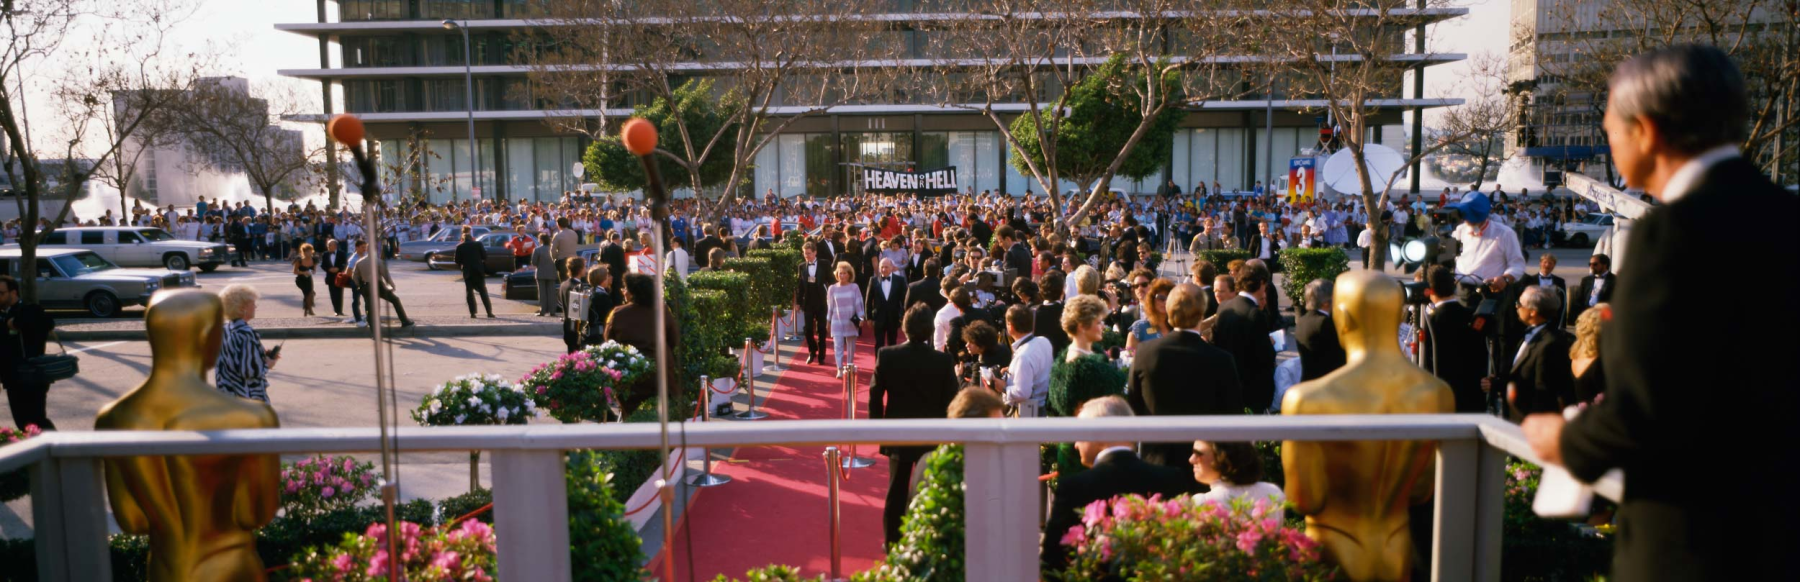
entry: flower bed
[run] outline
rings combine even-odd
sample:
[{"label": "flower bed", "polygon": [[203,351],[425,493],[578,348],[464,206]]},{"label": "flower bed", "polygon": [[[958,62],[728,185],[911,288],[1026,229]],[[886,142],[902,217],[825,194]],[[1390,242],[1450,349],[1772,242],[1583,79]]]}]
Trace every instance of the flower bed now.
[{"label": "flower bed", "polygon": [[425,396],[411,414],[415,421],[426,426],[487,425],[525,424],[536,412],[537,404],[521,385],[506,382],[497,374],[482,375],[468,374],[447,382]]},{"label": "flower bed", "polygon": [[1062,579],[1071,582],[1098,580],[1331,580],[1337,576],[1335,568],[1323,562],[1320,545],[1298,529],[1283,525],[1279,507],[1264,499],[1251,503],[1239,499],[1228,505],[1214,502],[1195,502],[1188,498],[1164,500],[1157,496],[1146,498],[1130,495],[1093,503],[1082,510],[1083,522],[1071,528],[1059,541],[1072,549],[1071,561]]},{"label": "flower bed", "polygon": [[[29,493],[30,486],[28,470],[23,468],[0,474],[0,503],[12,501],[23,497]],[[36,425],[28,425],[20,429],[13,429],[0,427],[0,446],[4,446],[37,436],[41,432]]]},{"label": "flower bed", "polygon": [[[495,536],[492,527],[478,520],[467,520],[459,524],[436,528],[426,528],[411,522],[399,521],[402,579],[418,582],[439,581],[491,581],[496,571]],[[288,570],[289,579],[322,582],[356,582],[392,579],[387,539],[388,531],[384,523],[371,524],[362,534],[346,534],[341,542],[331,547],[309,550]]]},{"label": "flower bed", "polygon": [[621,417],[617,392],[630,386],[652,370],[652,362],[634,347],[609,341],[599,346],[591,346],[535,368],[520,381],[523,392],[559,421],[570,423],[585,420],[600,422]]}]

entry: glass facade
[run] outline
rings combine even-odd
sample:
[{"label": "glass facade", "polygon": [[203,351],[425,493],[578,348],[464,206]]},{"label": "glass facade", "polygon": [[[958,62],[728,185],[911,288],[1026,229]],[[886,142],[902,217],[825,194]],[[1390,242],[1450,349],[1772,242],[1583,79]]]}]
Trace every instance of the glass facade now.
[{"label": "glass facade", "polygon": [[580,181],[572,174],[572,167],[580,158],[578,140],[573,137],[537,137],[533,138],[509,138],[505,140],[507,154],[506,163],[506,197],[516,200],[555,201],[560,199],[563,192],[578,189]]},{"label": "glass facade", "polygon": [[[1175,134],[1171,176],[1187,193],[1196,183],[1205,182],[1211,191],[1214,183],[1226,191],[1251,189],[1254,178],[1246,179],[1247,147],[1248,131],[1243,128],[1197,128],[1180,130]],[[1282,131],[1290,128],[1278,128]]]},{"label": "glass facade", "polygon": [[339,19],[344,22],[378,20],[392,20],[409,18],[408,9],[409,0],[339,0]]},{"label": "glass facade", "polygon": [[804,194],[816,197],[832,195],[832,173],[834,166],[832,161],[831,134],[823,133],[806,134],[783,134],[764,146],[754,160],[755,168],[752,179],[753,194],[759,197],[772,190],[782,197],[790,197]]},{"label": "glass facade", "polygon": [[926,168],[956,166],[958,183],[965,192],[971,189],[977,192],[999,189],[1001,176],[999,138],[999,132],[948,132],[940,134],[925,134],[944,136],[944,156],[941,162],[934,164],[928,162],[935,156],[933,151],[927,149],[925,156],[928,161]]},{"label": "glass facade", "polygon": [[[867,164],[886,169],[918,169],[919,160],[914,159],[914,134],[910,132],[847,132],[839,134],[843,161],[847,164]],[[843,184],[846,192],[862,192],[862,182],[860,166],[847,165],[843,167]]]},{"label": "glass facade", "polygon": [[472,172],[468,139],[429,139],[423,141],[427,149],[424,154],[426,170],[423,176],[425,188],[430,200],[435,203],[472,198],[476,178],[482,191],[482,197],[494,197],[494,148],[492,139],[479,139],[480,170]]}]

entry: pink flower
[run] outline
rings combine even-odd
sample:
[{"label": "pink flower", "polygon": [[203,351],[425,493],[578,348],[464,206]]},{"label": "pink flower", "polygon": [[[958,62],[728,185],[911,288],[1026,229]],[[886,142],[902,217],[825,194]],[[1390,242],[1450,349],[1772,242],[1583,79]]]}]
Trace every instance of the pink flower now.
[{"label": "pink flower", "polygon": [[562,379],[562,373],[563,372],[559,371],[552,374],[550,378],[552,381],[556,381]]},{"label": "pink flower", "polygon": [[360,478],[361,485],[366,486],[370,485],[372,481],[371,475],[367,474],[362,474]]},{"label": "pink flower", "polygon": [[354,557],[347,553],[342,554],[338,554],[332,561],[333,566],[338,570],[340,574],[349,572],[354,565]]},{"label": "pink flower", "polygon": [[445,572],[454,572],[460,568],[460,555],[454,551],[445,551],[435,555],[430,562],[430,566],[442,568]]},{"label": "pink flower", "polygon": [[299,483],[295,481],[289,480],[286,485],[286,492],[290,494],[297,493],[300,487]]},{"label": "pink flower", "polygon": [[1247,529],[1236,535],[1236,547],[1241,551],[1248,553],[1253,553],[1257,544],[1262,540],[1262,533],[1255,529]]},{"label": "pink flower", "polygon": [[[384,549],[378,549],[370,560],[370,564],[366,570],[365,575],[372,578],[377,577],[382,577],[387,574],[388,552]],[[376,547],[385,548],[385,544],[379,542]]]},{"label": "pink flower", "polygon": [[1065,546],[1078,546],[1085,541],[1085,529],[1081,524],[1077,524],[1069,528],[1059,542]]},{"label": "pink flower", "polygon": [[355,464],[351,458],[347,457],[343,459],[342,471],[345,473],[353,473],[355,469]]},{"label": "pink flower", "polygon": [[322,489],[321,493],[322,497],[328,499],[334,496],[336,492],[334,488],[329,486],[327,486]]},{"label": "pink flower", "polygon": [[541,385],[536,387],[536,393],[539,395],[543,395],[547,393],[547,387]]}]

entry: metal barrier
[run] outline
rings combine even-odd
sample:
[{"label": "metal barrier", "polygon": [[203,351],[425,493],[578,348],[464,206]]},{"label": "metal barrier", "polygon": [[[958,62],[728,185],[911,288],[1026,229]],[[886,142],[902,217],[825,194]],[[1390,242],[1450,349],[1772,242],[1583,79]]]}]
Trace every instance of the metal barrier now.
[{"label": "metal barrier", "polygon": [[841,511],[840,496],[841,482],[840,467],[845,465],[849,461],[842,459],[838,447],[826,447],[823,453],[827,475],[828,491],[829,553],[830,570],[828,579],[834,582],[843,580],[841,565]]},{"label": "metal barrier", "polygon": [[[843,379],[845,420],[850,421],[856,420],[857,408],[856,390],[857,380],[857,367],[854,363],[844,366],[841,370]],[[875,460],[855,455],[855,446],[849,446],[849,455],[844,458],[843,467],[847,469],[852,468],[868,468],[874,465]]]},{"label": "metal barrier", "polygon": [[765,353],[769,354],[771,359],[765,366],[763,372],[779,374],[784,372],[788,369],[780,364],[780,341],[779,330],[782,319],[780,314],[781,310],[779,307],[771,307],[772,311],[768,344]]},{"label": "metal barrier", "polygon": [[[1456,415],[1232,416],[1129,418],[799,420],[765,423],[691,423],[682,427],[687,447],[906,445],[961,443],[965,445],[966,578],[972,580],[1039,580],[1037,482],[1040,443],[1086,441],[1102,442],[1420,440],[1436,440],[1434,581],[1499,580],[1505,461],[1509,455],[1537,462],[1520,428],[1488,415]],[[110,457],[150,455],[292,454],[372,452],[381,449],[381,432],[373,428],[239,430],[207,432],[149,431],[54,432],[0,449],[0,472],[30,467],[40,579],[55,582],[111,579],[102,461]],[[582,449],[656,449],[660,442],[659,427],[651,422],[473,427],[403,427],[397,429],[399,448],[404,453],[484,450],[491,454],[500,579],[559,582],[570,580],[568,509],[563,483],[564,451]],[[1621,482],[1610,478],[1596,485],[1598,494],[1619,500]]]},{"label": "metal barrier", "polygon": [[[721,485],[731,482],[731,476],[711,474],[712,458],[711,449],[702,447],[703,469],[701,474],[697,475],[688,483],[693,486],[703,488]],[[712,398],[713,391],[709,376],[700,375],[701,385],[700,396],[702,405],[699,417],[702,422],[709,421],[713,415]]]},{"label": "metal barrier", "polygon": [[733,420],[741,420],[746,421],[759,420],[769,417],[766,412],[758,410],[757,405],[755,387],[755,374],[750,370],[751,352],[755,349],[753,341],[747,338],[742,352],[740,366],[740,386],[748,393],[748,409],[729,418]]}]

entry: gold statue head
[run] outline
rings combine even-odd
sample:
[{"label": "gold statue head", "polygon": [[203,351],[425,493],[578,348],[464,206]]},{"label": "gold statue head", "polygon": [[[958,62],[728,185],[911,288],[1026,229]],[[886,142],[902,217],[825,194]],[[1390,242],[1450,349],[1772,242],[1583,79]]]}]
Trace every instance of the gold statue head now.
[{"label": "gold statue head", "polygon": [[1356,270],[1339,275],[1335,280],[1334,289],[1333,319],[1348,360],[1355,361],[1368,356],[1371,352],[1386,355],[1401,356],[1395,334],[1401,322],[1404,303],[1404,293],[1400,285],[1379,271]]},{"label": "gold statue head", "polygon": [[222,301],[217,294],[196,289],[163,290],[153,295],[145,314],[146,329],[152,353],[153,371],[193,371],[203,373],[214,366],[222,345],[224,326]]}]

